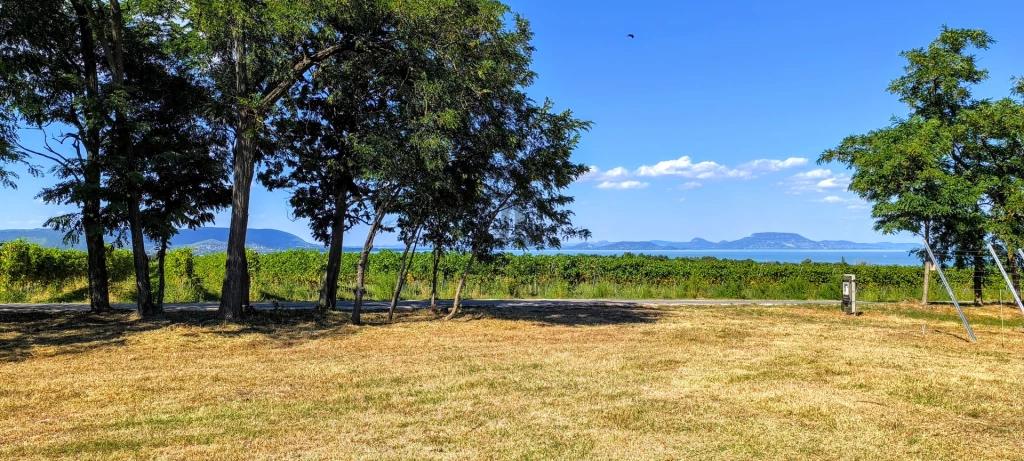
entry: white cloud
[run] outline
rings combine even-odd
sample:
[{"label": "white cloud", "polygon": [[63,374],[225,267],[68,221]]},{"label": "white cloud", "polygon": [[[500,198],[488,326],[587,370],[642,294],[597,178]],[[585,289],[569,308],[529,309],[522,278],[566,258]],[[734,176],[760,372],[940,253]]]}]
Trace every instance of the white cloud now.
[{"label": "white cloud", "polygon": [[678,159],[659,162],[653,166],[642,165],[636,172],[638,175],[655,177],[662,176],[679,176],[687,178],[706,179],[739,178],[746,178],[752,176],[751,172],[728,168],[715,162],[708,161],[693,163],[689,156],[683,156]]},{"label": "white cloud", "polygon": [[[662,161],[652,165],[642,165],[633,172],[622,166],[605,171],[596,166],[591,166],[588,171],[579,178],[580,182],[590,181],[601,182],[595,187],[602,188],[614,188],[616,184],[625,183],[647,184],[634,181],[622,181],[632,177],[650,177],[673,176],[694,179],[708,180],[723,179],[751,179],[770,172],[806,165],[808,161],[803,158],[789,158],[784,160],[760,159],[742,164],[735,168],[731,168],[712,161],[695,162],[688,156],[683,156],[677,159]],[[700,188],[702,183],[691,181],[680,186],[681,190]]]},{"label": "white cloud", "polygon": [[818,179],[827,178],[832,176],[831,170],[823,169],[816,169],[802,173],[792,176],[791,180],[792,179],[805,180],[814,179]]},{"label": "white cloud", "polygon": [[862,210],[871,208],[869,204],[856,197],[845,198],[835,195],[829,195],[820,199],[811,200],[812,202],[834,204],[847,204],[846,209],[849,210]]},{"label": "white cloud", "polygon": [[767,172],[773,172],[785,169],[803,166],[809,162],[806,158],[798,158],[793,157],[783,160],[761,159],[739,165],[738,169],[746,171]]},{"label": "white cloud", "polygon": [[742,164],[735,168],[730,168],[712,161],[707,161],[694,163],[690,156],[683,156],[678,159],[663,161],[652,166],[642,165],[635,173],[641,176],[665,176],[669,175],[701,179],[716,179],[731,178],[748,179],[756,177],[764,173],[806,165],[808,161],[803,158],[789,158],[785,160],[761,159]]},{"label": "white cloud", "polygon": [[791,194],[833,192],[846,189],[850,182],[850,178],[845,175],[836,175],[831,170],[823,169],[816,169],[810,171],[799,173],[778,184],[789,187],[787,192]]},{"label": "white cloud", "polygon": [[629,171],[622,167],[617,167],[608,171],[603,175],[607,178],[617,178],[627,176],[629,175]]},{"label": "white cloud", "polygon": [[833,177],[821,181],[817,183],[817,188],[827,189],[845,187],[849,184],[849,181],[841,178],[837,178]]},{"label": "white cloud", "polygon": [[648,187],[649,183],[645,182],[633,181],[625,181],[619,182],[605,181],[595,187],[603,189],[616,189],[620,190],[631,189],[640,189]]},{"label": "white cloud", "polygon": [[582,175],[578,180],[581,181],[606,181],[612,179],[623,178],[629,176],[630,172],[625,168],[621,167],[617,167],[607,171],[603,171],[595,166],[591,166],[588,172]]}]

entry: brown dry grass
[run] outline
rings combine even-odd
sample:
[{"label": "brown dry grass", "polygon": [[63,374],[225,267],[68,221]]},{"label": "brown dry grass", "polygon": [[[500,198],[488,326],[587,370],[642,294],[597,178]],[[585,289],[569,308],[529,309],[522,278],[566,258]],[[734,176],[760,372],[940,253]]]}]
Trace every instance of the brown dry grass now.
[{"label": "brown dry grass", "polygon": [[610,459],[749,458],[901,459],[1020,458],[1024,452],[1024,359],[1024,340],[1019,313],[1008,309],[1005,346],[1001,345],[997,308],[971,309],[980,344],[968,344],[954,314],[946,307],[879,306],[857,319],[824,307],[739,307],[632,309],[469,309],[461,320],[441,322],[426,313],[408,314],[395,323],[351,328],[340,314],[318,320],[306,313],[264,314],[248,325],[222,325],[204,313],[172,313],[162,322],[141,322],[127,315],[39,314],[0,314],[0,459],[479,459],[606,458]]}]

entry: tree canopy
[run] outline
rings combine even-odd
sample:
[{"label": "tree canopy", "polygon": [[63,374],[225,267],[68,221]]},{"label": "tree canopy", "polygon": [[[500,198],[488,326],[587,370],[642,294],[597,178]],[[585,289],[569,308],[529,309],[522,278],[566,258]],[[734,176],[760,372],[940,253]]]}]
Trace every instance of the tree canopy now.
[{"label": "tree canopy", "polygon": [[[904,75],[892,81],[888,89],[910,108],[909,116],[894,118],[889,126],[864,134],[850,136],[821,156],[819,162],[838,161],[853,169],[850,189],[871,204],[876,230],[888,233],[907,231],[923,236],[936,250],[938,259],[961,266],[971,264],[979,274],[985,267],[985,241],[991,240],[1005,245],[1011,264],[1014,249],[1020,247],[1023,228],[1017,223],[1024,203],[1021,132],[1023,106],[1010,96],[999,100],[975,99],[971,87],[988,78],[988,71],[978,66],[978,58],[971,52],[990,48],[996,41],[982,30],[943,27],[938,38],[927,47],[914,49],[901,54],[907,61]],[[976,300],[980,300],[980,282],[976,287]]]},{"label": "tree canopy", "polygon": [[[212,221],[216,210],[231,206],[231,220],[220,316],[229,320],[245,316],[249,287],[245,243],[251,183],[256,175],[268,188],[289,190],[294,217],[308,219],[313,236],[330,248],[320,296],[323,308],[334,307],[343,234],[357,222],[371,223],[358,267],[363,274],[376,233],[394,229],[409,246],[421,241],[439,251],[465,251],[484,259],[497,248],[559,246],[561,237],[588,235],[572,225],[565,188],[587,169],[569,160],[581,134],[590,125],[547,101],[539,105],[525,95],[533,80],[530,23],[494,0],[270,0],[258,2],[195,0],[44,0],[37,2],[0,0],[0,169],[0,185],[15,188],[13,164],[25,164],[34,175],[37,160],[48,161],[57,182],[39,194],[47,202],[76,206],[76,211],[50,219],[48,225],[65,231],[69,239],[85,237],[89,255],[91,297],[95,309],[107,309],[105,240],[132,248],[140,314],[159,315],[163,281],[163,260],[170,238],[181,228],[196,228]],[[35,128],[44,147],[31,150],[15,136],[24,128]],[[156,245],[158,290],[152,291],[147,246]],[[361,276],[354,291],[363,291]]]}]

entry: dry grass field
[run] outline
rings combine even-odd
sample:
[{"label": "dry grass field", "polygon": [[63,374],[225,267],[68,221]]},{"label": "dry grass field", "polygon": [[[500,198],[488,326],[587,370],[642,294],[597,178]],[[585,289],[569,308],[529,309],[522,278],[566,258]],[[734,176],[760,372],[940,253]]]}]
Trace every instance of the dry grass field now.
[{"label": "dry grass field", "polygon": [[172,313],[160,322],[142,322],[127,314],[0,313],[0,459],[684,459],[816,458],[821,459],[1019,459],[1024,456],[1024,337],[1020,312],[1006,307],[1006,326],[1001,335],[998,307],[968,310],[980,342],[970,344],[953,312],[948,307],[871,306],[864,316],[850,317],[828,307],[469,309],[457,321],[441,322],[428,312],[407,314],[391,325],[371,314],[368,327],[346,326],[344,313],[318,319],[306,312],[264,313],[246,325],[224,325],[206,313]]}]

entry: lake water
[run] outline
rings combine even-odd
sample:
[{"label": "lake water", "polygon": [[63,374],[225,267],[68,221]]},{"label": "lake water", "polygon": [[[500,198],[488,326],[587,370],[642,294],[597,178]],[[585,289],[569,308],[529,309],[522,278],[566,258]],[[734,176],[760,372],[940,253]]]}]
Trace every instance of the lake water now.
[{"label": "lake water", "polygon": [[[919,258],[909,254],[904,250],[691,250],[645,251],[637,250],[628,252],[636,254],[661,255],[671,258],[695,258],[710,256],[721,259],[744,260],[749,259],[760,262],[776,262],[799,263],[809,258],[812,262],[837,263],[844,259],[848,264],[864,263],[875,265],[918,265],[922,264]],[[610,250],[545,250],[543,251],[532,251],[533,254],[576,254],[619,255],[628,251]],[[513,252],[517,254],[522,252]]]},{"label": "lake water", "polygon": [[[588,254],[614,256],[628,252],[636,254],[653,255],[662,255],[671,258],[697,258],[709,256],[721,259],[742,260],[750,259],[759,262],[771,262],[800,263],[809,258],[812,262],[837,263],[843,260],[850,264],[865,263],[873,265],[894,265],[917,266],[922,264],[919,258],[911,255],[905,250],[668,250],[664,251],[648,250],[579,250],[564,249],[558,250],[529,251],[533,254]],[[402,248],[374,248],[373,252],[388,250],[402,252]],[[358,252],[362,250],[357,247],[345,247],[344,252]],[[508,251],[514,254],[522,254],[522,251]]]}]

